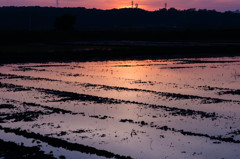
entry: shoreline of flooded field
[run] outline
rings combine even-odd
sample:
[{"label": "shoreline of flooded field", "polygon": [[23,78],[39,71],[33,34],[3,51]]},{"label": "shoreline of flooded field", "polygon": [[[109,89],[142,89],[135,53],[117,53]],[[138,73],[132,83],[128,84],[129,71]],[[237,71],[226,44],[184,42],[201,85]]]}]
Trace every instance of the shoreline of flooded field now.
[{"label": "shoreline of flooded field", "polygon": [[[240,158],[240,128],[240,57],[220,57],[218,58],[197,58],[146,60],[116,61],[86,62],[44,63],[6,64],[0,67],[0,135],[0,144],[7,143],[31,152],[29,155],[37,154],[51,158],[147,158]],[[3,152],[1,158],[10,154]],[[14,135],[14,139],[9,138]]]}]

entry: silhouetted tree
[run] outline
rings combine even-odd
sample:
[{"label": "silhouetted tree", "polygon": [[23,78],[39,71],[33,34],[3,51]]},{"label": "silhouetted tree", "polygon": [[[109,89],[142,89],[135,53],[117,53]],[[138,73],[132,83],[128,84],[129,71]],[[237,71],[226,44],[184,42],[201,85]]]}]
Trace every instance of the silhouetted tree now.
[{"label": "silhouetted tree", "polygon": [[74,26],[76,22],[76,17],[70,14],[66,14],[64,15],[63,15],[59,17],[57,17],[54,23],[54,27],[58,30],[73,30],[74,28]]}]

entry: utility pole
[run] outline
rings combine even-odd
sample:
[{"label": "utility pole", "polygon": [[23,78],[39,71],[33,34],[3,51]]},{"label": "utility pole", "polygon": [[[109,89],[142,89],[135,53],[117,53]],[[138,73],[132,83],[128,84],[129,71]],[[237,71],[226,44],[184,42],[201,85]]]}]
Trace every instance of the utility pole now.
[{"label": "utility pole", "polygon": [[134,4],[133,0],[132,1],[132,9]]},{"label": "utility pole", "polygon": [[167,9],[167,3],[165,3],[165,9]]},{"label": "utility pole", "polygon": [[136,9],[138,9],[138,3],[136,3],[135,6]]},{"label": "utility pole", "polygon": [[59,6],[59,2],[60,1],[56,0],[56,5],[57,9]]}]

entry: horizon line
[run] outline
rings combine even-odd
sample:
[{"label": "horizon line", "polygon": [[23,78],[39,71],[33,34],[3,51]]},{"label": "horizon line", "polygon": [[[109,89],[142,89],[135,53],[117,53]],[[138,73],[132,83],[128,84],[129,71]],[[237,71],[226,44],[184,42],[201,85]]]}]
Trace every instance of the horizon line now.
[{"label": "horizon line", "polygon": [[209,9],[203,8],[205,9],[200,8],[196,8],[180,9],[172,7],[170,7],[167,9],[163,7],[164,8],[160,8],[157,10],[149,10],[141,8],[142,7],[138,8],[127,7],[117,8],[105,9],[97,8],[93,8],[79,7],[81,6],[76,7],[65,7],[57,6],[59,7],[55,6],[37,6],[31,5],[33,6],[0,6],[0,8],[7,8],[7,7],[11,8],[9,7],[22,8],[20,7],[25,8],[31,7],[48,8],[54,8],[59,9],[70,8],[74,9],[75,8],[77,9],[78,8],[93,9],[98,10],[103,10],[108,11],[106,10],[111,10],[118,9],[116,10],[125,9],[137,9],[146,11],[151,12],[157,11],[165,9],[167,10],[172,9],[176,9],[178,11],[184,11],[192,9],[195,9],[196,11],[203,10],[211,11],[222,12],[222,13],[226,12],[230,12],[239,11],[239,9],[235,10],[231,10],[221,11],[214,9]]}]

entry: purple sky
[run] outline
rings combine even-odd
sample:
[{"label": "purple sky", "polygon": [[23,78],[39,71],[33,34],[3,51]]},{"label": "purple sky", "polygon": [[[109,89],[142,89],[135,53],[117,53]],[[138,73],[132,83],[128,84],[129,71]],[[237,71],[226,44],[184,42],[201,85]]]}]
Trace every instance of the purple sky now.
[{"label": "purple sky", "polygon": [[[168,4],[168,8],[173,7],[179,9],[197,8],[198,9],[214,9],[219,11],[234,10],[240,9],[240,0],[133,0],[140,5],[139,6],[139,7],[147,10],[156,10],[160,8],[163,8],[165,2],[169,3]],[[60,7],[82,7],[91,8],[108,9],[117,8],[130,7],[131,1],[132,0],[59,0]],[[0,0],[0,6],[56,6],[56,0]]]}]

